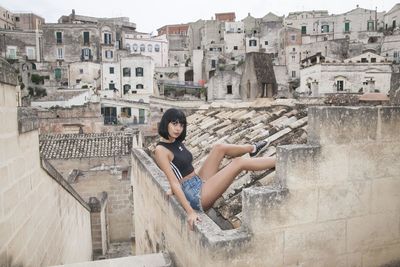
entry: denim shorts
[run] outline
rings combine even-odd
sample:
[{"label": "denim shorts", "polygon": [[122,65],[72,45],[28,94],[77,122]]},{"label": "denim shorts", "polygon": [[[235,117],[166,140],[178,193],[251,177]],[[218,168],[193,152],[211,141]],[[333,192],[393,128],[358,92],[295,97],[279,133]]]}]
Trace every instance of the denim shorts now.
[{"label": "denim shorts", "polygon": [[184,193],[192,208],[199,211],[203,212],[203,210],[201,204],[201,190],[203,182],[199,176],[196,175],[191,178],[185,181],[181,184],[182,189]]}]

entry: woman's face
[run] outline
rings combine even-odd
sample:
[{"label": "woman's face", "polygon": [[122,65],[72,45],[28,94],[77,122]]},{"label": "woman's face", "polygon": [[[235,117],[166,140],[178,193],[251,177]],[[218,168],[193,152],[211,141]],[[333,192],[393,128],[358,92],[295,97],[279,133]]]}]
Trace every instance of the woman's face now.
[{"label": "woman's face", "polygon": [[178,121],[173,121],[168,124],[168,133],[171,140],[171,138],[175,139],[179,137],[183,131],[184,127],[184,124],[182,124]]}]

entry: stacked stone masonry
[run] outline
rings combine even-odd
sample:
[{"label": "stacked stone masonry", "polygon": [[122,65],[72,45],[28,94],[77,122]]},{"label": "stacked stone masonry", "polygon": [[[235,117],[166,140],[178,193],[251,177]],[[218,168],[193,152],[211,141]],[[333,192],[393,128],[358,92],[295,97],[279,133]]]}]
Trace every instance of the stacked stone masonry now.
[{"label": "stacked stone masonry", "polygon": [[[9,80],[4,80],[0,77],[0,186],[0,266],[45,266],[91,260],[92,250],[90,230],[90,213],[87,207],[80,202],[55,179],[42,169],[40,163],[38,137],[38,132],[34,129],[24,132],[18,132],[18,119],[15,83]],[[6,73],[2,68],[1,73]]]},{"label": "stacked stone masonry", "polygon": [[[395,107],[312,107],[308,111],[307,143],[276,147],[277,164],[276,175],[266,174],[272,182],[262,183],[270,186],[252,186],[241,191],[241,204],[240,225],[237,229],[223,230],[205,214],[201,214],[202,222],[197,224],[193,232],[188,229],[185,212],[177,200],[166,195],[169,185],[164,175],[149,157],[140,148],[133,151],[132,181],[134,189],[136,243],[137,253],[149,253],[164,249],[169,252],[177,266],[278,266],[383,266],[387,264],[398,265],[400,261],[400,165],[398,160],[400,148],[398,133],[400,129],[400,109]],[[195,114],[189,118],[191,123],[197,120],[204,120],[204,114]],[[228,132],[233,143],[240,143],[240,134],[234,139]],[[241,113],[225,112],[229,119]],[[203,134],[199,131],[193,134],[195,140]],[[206,115],[211,116],[219,112],[213,111]],[[208,142],[217,142],[209,137]],[[208,151],[199,150],[199,155]],[[234,131],[240,133],[241,128]]]}]

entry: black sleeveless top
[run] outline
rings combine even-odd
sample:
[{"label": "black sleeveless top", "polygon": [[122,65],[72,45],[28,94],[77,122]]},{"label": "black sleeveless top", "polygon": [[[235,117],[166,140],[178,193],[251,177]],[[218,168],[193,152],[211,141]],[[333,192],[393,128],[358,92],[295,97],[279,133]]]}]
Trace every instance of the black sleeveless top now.
[{"label": "black sleeveless top", "polygon": [[187,150],[183,143],[179,141],[176,141],[172,143],[160,142],[158,142],[157,145],[160,145],[166,148],[172,152],[174,156],[173,160],[170,163],[172,169],[174,173],[178,180],[180,180],[187,175],[194,171],[194,167],[192,165],[193,156],[192,156],[191,152]]}]

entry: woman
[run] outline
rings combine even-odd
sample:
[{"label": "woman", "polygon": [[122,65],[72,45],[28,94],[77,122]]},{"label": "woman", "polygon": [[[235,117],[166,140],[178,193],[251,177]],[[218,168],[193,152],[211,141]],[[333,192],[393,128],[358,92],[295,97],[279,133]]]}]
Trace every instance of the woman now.
[{"label": "woman", "polygon": [[[195,173],[192,163],[193,158],[191,154],[181,142],[185,140],[187,127],[186,118],[183,112],[179,110],[171,108],[166,111],[162,117],[159,125],[158,132],[161,137],[161,141],[157,145],[155,151],[155,159],[159,167],[165,174],[170,184],[172,193],[175,194],[181,204],[188,214],[188,222],[191,230],[195,222],[200,221],[200,217],[195,210],[200,211],[208,210],[230,185],[236,176],[243,170],[252,171],[266,170],[275,166],[275,158],[270,157],[254,158],[239,157],[249,152],[251,157],[256,156],[262,148],[268,145],[264,140],[253,145],[215,144],[199,171]],[[232,157],[232,161],[225,167],[219,171],[219,166],[225,155]]]}]

